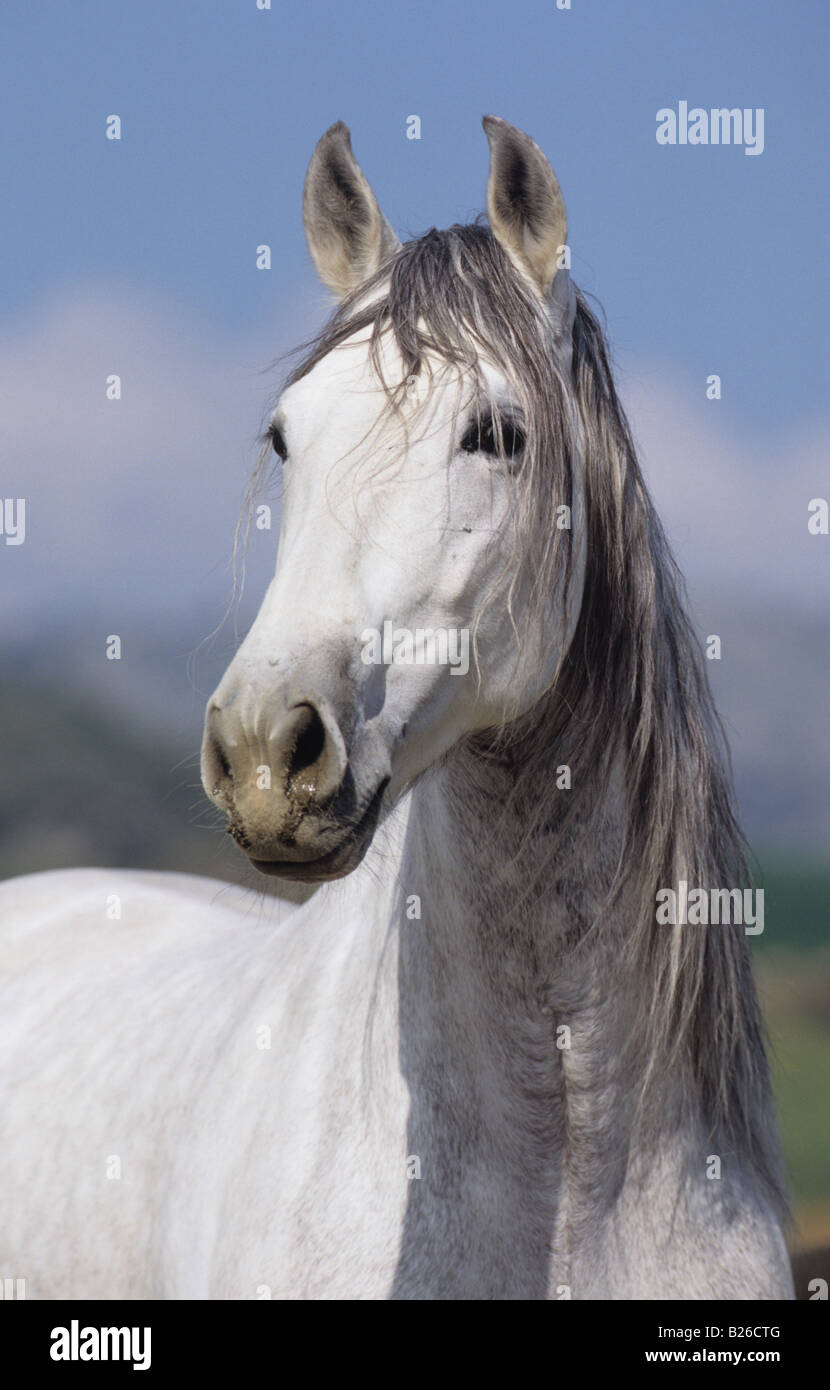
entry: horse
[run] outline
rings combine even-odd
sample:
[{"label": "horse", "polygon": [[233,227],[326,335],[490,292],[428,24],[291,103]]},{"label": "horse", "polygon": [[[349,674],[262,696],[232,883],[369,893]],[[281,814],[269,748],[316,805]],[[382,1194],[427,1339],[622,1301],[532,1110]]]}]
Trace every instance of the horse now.
[{"label": "horse", "polygon": [[565,204],[553,168],[532,138],[498,117],[484,118],[490,154],[486,217],[399,243],[355,158],[348,129],[338,122],[317,143],[306,175],[302,212],[311,258],[337,306],[288,377],[264,436],[257,477],[279,470],[283,508],[275,574],[253,623],[206,708],[202,784],[240,849],[260,872],[307,888],[298,904],[187,875],[100,870],[47,872],[3,885],[2,1063],[3,1095],[2,1273],[27,1278],[28,1297],[254,1299],[790,1299],[787,1196],[746,934],[739,923],[660,922],[656,895],[681,883],[733,891],[748,875],[723,738],[677,570],[643,479],[597,317],[570,277]]}]

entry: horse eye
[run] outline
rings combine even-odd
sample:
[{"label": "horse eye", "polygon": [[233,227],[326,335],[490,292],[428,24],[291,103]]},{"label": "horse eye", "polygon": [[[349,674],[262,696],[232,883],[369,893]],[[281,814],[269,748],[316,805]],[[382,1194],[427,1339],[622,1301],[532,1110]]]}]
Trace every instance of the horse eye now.
[{"label": "horse eye", "polygon": [[470,453],[482,453],[495,457],[501,456],[513,460],[521,453],[525,445],[525,436],[523,431],[514,423],[507,419],[502,421],[500,440],[492,417],[486,417],[475,420],[470,425],[461,442],[462,451]]},{"label": "horse eye", "polygon": [[286,461],[288,452],[283,436],[280,430],[277,426],[271,426],[268,432],[272,447],[275,453],[284,461]]},{"label": "horse eye", "polygon": [[513,459],[523,451],[525,444],[525,435],[519,427],[510,422],[505,422],[502,427],[502,451],[505,457]]}]

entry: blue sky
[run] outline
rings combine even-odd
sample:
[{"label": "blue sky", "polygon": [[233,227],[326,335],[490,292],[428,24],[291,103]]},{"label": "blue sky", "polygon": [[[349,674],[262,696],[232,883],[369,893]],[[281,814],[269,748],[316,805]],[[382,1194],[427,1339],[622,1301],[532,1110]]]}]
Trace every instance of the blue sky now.
[{"label": "blue sky", "polygon": [[[724,380],[723,413],[762,433],[823,417],[827,374],[826,296],[821,289],[828,259],[828,12],[825,0],[701,0],[697,4],[574,0],[570,12],[537,3],[320,3],[314,0],[257,11],[255,0],[61,0],[6,0],[0,30],[0,116],[2,120],[4,211],[0,224],[0,296],[7,325],[58,293],[95,283],[161,299],[195,322],[284,346],[287,329],[306,328],[321,302],[302,238],[299,193],[315,138],[336,118],[350,124],[356,151],[391,222],[404,234],[471,217],[483,204],[487,162],[480,116],[490,110],[527,129],[551,156],[569,207],[574,276],[604,304],[617,359],[663,362],[693,381],[717,370]],[[765,108],[765,151],[755,158],[734,147],[658,147],[655,112],[684,98],[692,105]],[[271,243],[276,261],[270,274],[254,270],[254,247]],[[104,139],[104,118],[115,111],[124,121],[121,143]],[[421,116],[422,140],[406,140],[405,119]]]},{"label": "blue sky", "polygon": [[[117,632],[127,613],[177,618],[197,639],[216,624],[229,601],[232,534],[276,380],[268,365],[319,326],[331,302],[312,270],[302,231],[301,186],[314,143],[336,118],[350,124],[355,150],[391,222],[402,236],[475,216],[484,203],[489,155],[480,116],[495,111],[530,132],[551,158],[568,202],[574,277],[604,306],[620,386],[657,502],[696,601],[704,587],[719,597],[707,630],[738,620],[722,610],[731,601],[825,610],[830,546],[806,532],[807,502],[827,495],[830,415],[827,404],[828,30],[827,0],[702,0],[699,4],[573,0],[570,12],[548,3],[282,4],[261,12],[253,0],[6,0],[0,19],[0,178],[5,196],[0,232],[0,496],[28,498],[27,544],[0,548],[0,633],[30,633],[33,624],[64,624],[70,613],[92,633],[93,612]],[[702,107],[764,108],[764,153],[749,157],[741,146],[662,146],[655,140],[657,111],[683,101]],[[255,534],[243,628],[273,571],[276,531]],[[123,399],[107,403],[103,385],[111,372],[123,377]],[[273,247],[273,269],[256,270],[255,248]],[[706,377],[721,376],[723,400],[706,401]],[[104,138],[109,115],[122,118],[122,140]],[[405,136],[411,115],[421,118],[421,140]]]}]

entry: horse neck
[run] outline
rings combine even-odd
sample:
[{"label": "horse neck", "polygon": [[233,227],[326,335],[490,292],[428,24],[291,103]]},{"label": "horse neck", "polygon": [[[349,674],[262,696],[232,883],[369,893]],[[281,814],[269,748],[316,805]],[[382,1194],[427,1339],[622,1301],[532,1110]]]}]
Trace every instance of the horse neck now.
[{"label": "horse neck", "polygon": [[[499,1198],[509,1209],[511,1186],[517,1203],[527,1204],[528,1183],[532,1180],[540,1229],[549,1241],[553,1210],[562,1221],[566,1188],[577,1206],[579,1188],[595,1207],[618,1193],[635,1138],[638,1075],[621,1069],[621,1057],[638,1057],[631,1038],[638,1011],[637,980],[623,948],[633,909],[623,898],[609,923],[589,931],[613,878],[620,842],[621,808],[614,784],[606,788],[602,821],[590,825],[576,821],[563,832],[552,855],[545,856],[545,834],[556,835],[556,824],[529,837],[520,802],[507,814],[514,775],[504,763],[482,759],[467,750],[453,755],[413,791],[400,873],[400,890],[407,904],[399,914],[400,1058],[411,1096],[410,1153],[425,1149],[439,1165],[461,1151],[500,1187]],[[670,1126],[679,1101],[680,1078],[665,1079],[657,1108]],[[568,791],[554,791],[556,755],[548,768],[540,765],[537,792],[567,799]]]}]

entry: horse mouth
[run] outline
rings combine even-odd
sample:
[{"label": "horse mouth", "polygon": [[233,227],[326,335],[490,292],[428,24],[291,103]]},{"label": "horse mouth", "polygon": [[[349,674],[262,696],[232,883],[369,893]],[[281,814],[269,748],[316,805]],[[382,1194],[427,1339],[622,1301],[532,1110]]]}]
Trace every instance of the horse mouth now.
[{"label": "horse mouth", "polygon": [[261,860],[250,857],[251,864],[261,873],[293,881],[308,882],[323,882],[345,877],[355,869],[364,857],[376,830],[384,794],[389,782],[388,776],[382,780],[359,820],[349,828],[341,841],[334,849],[316,859],[297,861],[286,859]]}]

